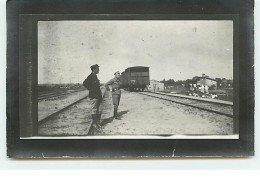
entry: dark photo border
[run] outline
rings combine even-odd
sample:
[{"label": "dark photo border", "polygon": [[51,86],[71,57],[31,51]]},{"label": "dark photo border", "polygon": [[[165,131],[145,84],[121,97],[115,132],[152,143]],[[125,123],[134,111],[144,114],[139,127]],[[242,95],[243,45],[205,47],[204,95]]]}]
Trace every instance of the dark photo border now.
[{"label": "dark photo border", "polygon": [[[44,157],[51,158],[57,158],[65,156],[69,157],[100,158],[111,158],[162,157],[242,157],[254,155],[254,69],[252,68],[254,63],[254,27],[253,10],[254,4],[252,0],[186,0],[158,1],[154,0],[148,1],[113,0],[99,1],[97,2],[89,0],[67,0],[63,1],[59,0],[37,0],[39,1],[27,0],[22,1],[14,0],[7,1],[7,95],[7,138],[8,156],[14,158],[40,158]],[[38,61],[37,22],[44,20],[164,20],[233,20],[233,51],[234,95],[234,133],[239,135],[239,139],[198,139],[194,140],[186,139],[74,139],[31,139],[21,140],[20,136],[24,137],[37,136],[37,115],[38,109],[37,105],[38,65]],[[31,118],[29,123],[23,121]]]}]

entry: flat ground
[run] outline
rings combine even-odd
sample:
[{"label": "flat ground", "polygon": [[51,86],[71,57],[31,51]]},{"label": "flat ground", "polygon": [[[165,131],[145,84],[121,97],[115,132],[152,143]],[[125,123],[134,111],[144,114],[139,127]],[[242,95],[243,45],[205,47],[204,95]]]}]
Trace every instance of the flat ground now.
[{"label": "flat ground", "polygon": [[[119,108],[119,113],[121,120],[112,120],[113,109],[112,104],[111,94],[107,94],[104,102],[102,119],[103,129],[96,135],[105,135],[109,136],[120,135],[182,135],[188,134],[199,135],[229,135],[233,134],[233,119],[227,117],[188,107],[171,102],[153,98],[148,96],[146,96],[133,92],[122,91],[121,101]],[[91,108],[89,99],[87,98],[71,108],[56,116],[51,120],[45,122],[39,126],[39,135],[50,136],[87,136],[89,127],[91,123],[91,119],[90,108]],[[60,106],[61,105],[57,100],[55,100],[55,105]],[[63,103],[64,98],[60,103]]]},{"label": "flat ground", "polygon": [[222,135],[233,134],[233,121],[231,118],[207,112],[166,101],[161,100],[146,96],[140,94],[123,91],[119,108],[119,112],[121,120],[114,120],[111,122],[104,125],[104,128],[100,134],[107,135],[145,135],[149,134],[156,135],[166,135],[175,134],[179,135],[184,134],[213,134]]},{"label": "flat ground", "polygon": [[57,97],[54,97],[43,100],[40,100],[38,103],[38,121],[40,121],[50,115],[73,103],[74,102],[88,95],[88,90],[83,90],[85,91],[81,91],[74,93]]}]

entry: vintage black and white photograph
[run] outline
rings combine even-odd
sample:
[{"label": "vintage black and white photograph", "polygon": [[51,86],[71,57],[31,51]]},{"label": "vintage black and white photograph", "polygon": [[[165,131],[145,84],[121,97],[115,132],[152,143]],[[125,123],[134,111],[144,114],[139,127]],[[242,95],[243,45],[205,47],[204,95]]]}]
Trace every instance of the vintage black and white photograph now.
[{"label": "vintage black and white photograph", "polygon": [[118,20],[80,21],[73,20],[69,21],[38,21],[37,27],[38,45],[38,136],[43,137],[116,138],[216,138],[238,139],[238,133],[234,133],[233,88],[233,20],[227,20]]},{"label": "vintage black and white photograph", "polygon": [[227,1],[221,0],[207,1],[193,0],[177,1],[131,2],[127,0],[106,2],[102,1],[97,2],[76,0],[59,2],[46,1],[19,1],[13,0],[8,2],[7,13],[7,118],[7,156],[15,158],[68,158],[131,158],[158,157],[162,158],[181,157],[240,157],[254,155],[254,15],[254,0],[233,0]]}]

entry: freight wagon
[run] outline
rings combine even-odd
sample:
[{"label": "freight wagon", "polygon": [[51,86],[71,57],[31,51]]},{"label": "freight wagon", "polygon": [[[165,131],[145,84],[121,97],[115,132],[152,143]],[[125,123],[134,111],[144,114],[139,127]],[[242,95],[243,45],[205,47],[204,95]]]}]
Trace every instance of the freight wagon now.
[{"label": "freight wagon", "polygon": [[136,66],[134,67],[130,67],[125,70],[121,75],[120,80],[122,87],[130,91],[144,91],[145,88],[150,84],[149,73],[149,67],[140,66]]}]

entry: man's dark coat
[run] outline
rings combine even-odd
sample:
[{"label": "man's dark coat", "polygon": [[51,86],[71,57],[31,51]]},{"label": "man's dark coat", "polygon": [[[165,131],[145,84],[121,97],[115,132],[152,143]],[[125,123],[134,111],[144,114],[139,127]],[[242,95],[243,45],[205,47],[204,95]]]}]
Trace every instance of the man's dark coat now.
[{"label": "man's dark coat", "polygon": [[98,79],[96,74],[95,73],[91,73],[84,81],[83,84],[89,91],[89,96],[92,100],[93,98],[97,99],[102,99],[102,97],[100,87],[100,83]]}]

